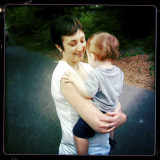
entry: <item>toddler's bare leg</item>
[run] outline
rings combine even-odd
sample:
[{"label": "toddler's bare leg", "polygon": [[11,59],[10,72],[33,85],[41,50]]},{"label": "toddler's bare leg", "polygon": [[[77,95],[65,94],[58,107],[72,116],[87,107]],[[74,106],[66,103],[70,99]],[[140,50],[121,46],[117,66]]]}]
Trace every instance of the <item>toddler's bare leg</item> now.
[{"label": "toddler's bare leg", "polygon": [[89,143],[88,139],[80,138],[75,136],[74,135],[77,148],[77,151],[79,155],[88,155],[88,151]]}]

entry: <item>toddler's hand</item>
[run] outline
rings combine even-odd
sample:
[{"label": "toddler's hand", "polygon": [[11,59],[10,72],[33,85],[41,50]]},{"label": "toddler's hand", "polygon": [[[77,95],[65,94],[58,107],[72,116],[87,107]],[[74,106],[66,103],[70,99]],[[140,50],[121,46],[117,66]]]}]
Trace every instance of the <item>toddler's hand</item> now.
[{"label": "toddler's hand", "polygon": [[62,78],[63,79],[65,83],[74,83],[79,79],[78,75],[72,72],[69,71],[65,73]]}]

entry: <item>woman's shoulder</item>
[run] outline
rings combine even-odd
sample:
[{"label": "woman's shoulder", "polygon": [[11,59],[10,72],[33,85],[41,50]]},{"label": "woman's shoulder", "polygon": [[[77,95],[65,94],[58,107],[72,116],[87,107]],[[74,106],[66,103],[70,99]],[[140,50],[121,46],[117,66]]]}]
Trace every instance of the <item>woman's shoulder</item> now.
[{"label": "woman's shoulder", "polygon": [[68,69],[69,71],[69,68],[65,62],[61,60],[60,60],[55,68],[53,72],[53,75],[51,75],[55,78],[53,79],[61,79],[61,78]]},{"label": "woman's shoulder", "polygon": [[66,62],[62,60],[60,60],[55,68],[53,72],[52,77],[54,79],[60,80],[64,74],[66,72],[70,71],[75,72],[71,66]]},{"label": "woman's shoulder", "polygon": [[60,60],[54,70],[53,73],[58,74],[66,71],[70,69],[70,67],[65,61],[61,60]]}]

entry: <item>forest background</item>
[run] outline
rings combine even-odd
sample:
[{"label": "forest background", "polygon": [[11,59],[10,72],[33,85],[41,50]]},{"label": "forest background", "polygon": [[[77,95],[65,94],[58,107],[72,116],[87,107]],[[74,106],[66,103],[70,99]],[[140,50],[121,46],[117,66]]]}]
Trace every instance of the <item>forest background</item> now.
[{"label": "forest background", "polygon": [[[128,85],[131,81],[135,86],[139,86],[143,88],[154,89],[155,85],[155,58],[156,36],[156,8],[153,6],[120,6],[98,5],[26,5],[7,5],[6,8],[5,24],[6,36],[8,36],[8,40],[5,44],[15,45],[19,45],[34,51],[42,53],[54,58],[57,58],[58,53],[54,45],[51,40],[50,33],[50,27],[52,20],[61,15],[68,14],[74,15],[79,19],[83,26],[87,40],[89,36],[96,32],[101,31],[105,31],[110,33],[116,36],[120,43],[120,51],[121,55],[118,61],[114,62],[122,69],[126,76],[125,80]],[[148,80],[145,85],[145,79]],[[128,67],[127,71],[124,70]],[[133,78],[137,76],[138,74],[137,78]],[[136,69],[136,73],[134,72]]]}]

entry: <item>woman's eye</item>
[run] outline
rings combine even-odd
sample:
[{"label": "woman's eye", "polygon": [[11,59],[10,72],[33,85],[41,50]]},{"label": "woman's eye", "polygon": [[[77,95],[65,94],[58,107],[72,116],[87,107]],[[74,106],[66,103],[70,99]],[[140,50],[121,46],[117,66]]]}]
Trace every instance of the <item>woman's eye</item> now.
[{"label": "woman's eye", "polygon": [[72,45],[72,47],[76,45],[77,44],[70,44],[71,47]]}]

